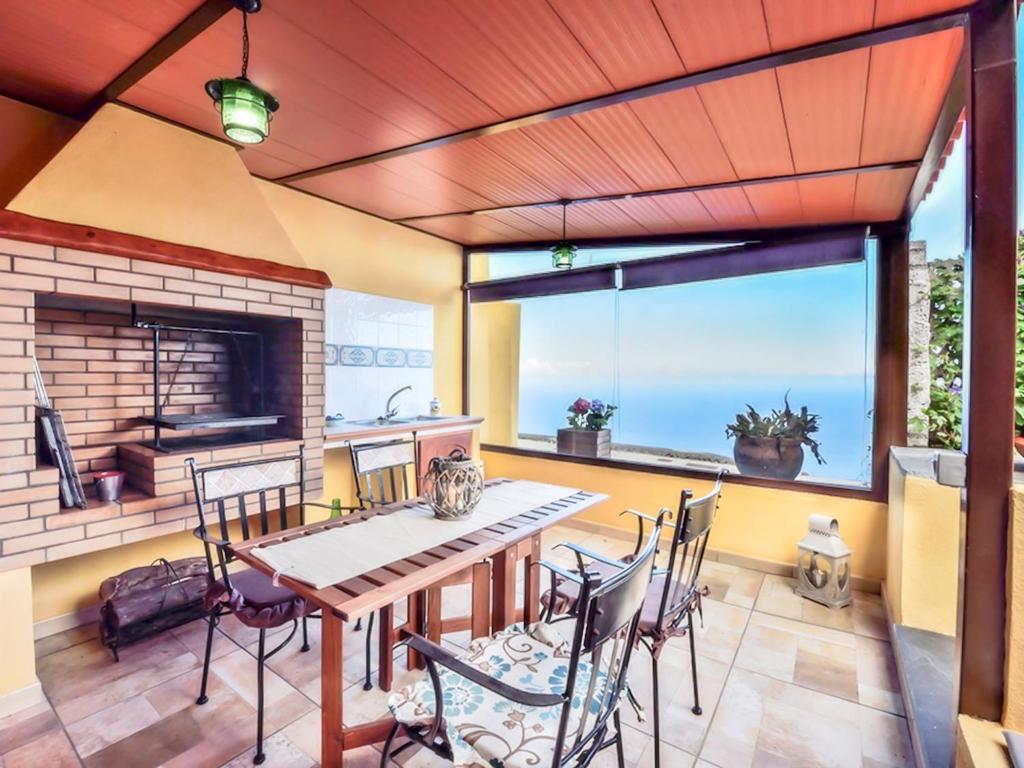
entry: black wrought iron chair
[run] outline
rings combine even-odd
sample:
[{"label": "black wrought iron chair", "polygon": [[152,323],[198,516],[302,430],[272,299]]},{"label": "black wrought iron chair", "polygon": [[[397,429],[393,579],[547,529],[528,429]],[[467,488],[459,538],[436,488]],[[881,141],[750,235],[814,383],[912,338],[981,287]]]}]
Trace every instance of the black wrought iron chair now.
[{"label": "black wrought iron chair", "polygon": [[[417,495],[415,478],[416,474],[416,442],[407,438],[388,441],[350,445],[350,451],[357,496],[361,509],[374,508],[409,499]],[[366,668],[364,690],[372,689],[371,676],[372,636],[376,614],[370,614],[366,630],[365,651]],[[390,684],[386,676],[378,675],[385,678],[380,687],[387,688]],[[391,611],[380,611],[381,623]],[[358,632],[362,628],[362,620],[358,619],[355,628]],[[410,470],[414,479],[411,485],[409,480]]]},{"label": "black wrought iron chair", "polygon": [[[670,638],[689,635],[693,692],[693,714],[702,715],[699,697],[693,616],[694,612],[702,613],[701,601],[706,591],[699,586],[700,571],[721,493],[722,477],[721,471],[711,492],[694,501],[691,490],[682,490],[666,567],[656,570],[645,599],[639,623],[638,641],[650,652],[652,663],[652,685],[655,768],[660,768],[660,722],[658,661],[665,644]],[[574,580],[559,579],[553,574],[551,588],[542,598],[549,617],[554,614],[573,614],[582,593]],[[638,536],[634,552],[617,561],[592,554],[598,573],[605,575],[615,574],[624,562],[630,562],[640,554],[645,538],[645,521],[659,528],[664,515],[672,515],[668,509],[662,509],[656,518],[631,510],[626,510],[619,515],[633,515],[638,521]],[[644,710],[631,693],[627,692],[639,712]]]},{"label": "black wrought iron chair", "polygon": [[[595,555],[573,545],[564,545],[576,552],[578,574],[546,561],[540,563],[558,577],[578,586],[577,611],[565,618],[576,619],[571,640],[565,640],[556,632],[551,616],[527,629],[514,625],[492,637],[475,641],[461,657],[415,633],[404,641],[426,658],[428,677],[392,696],[388,702],[396,721],[383,748],[381,766],[415,743],[458,765],[492,765],[504,767],[588,765],[600,751],[615,744],[620,768],[625,766],[618,708],[655,559],[660,524],[656,524],[647,544],[630,563],[614,562],[615,572],[603,578],[582,560]],[[394,740],[402,732],[410,741],[392,751]]]},{"label": "black wrought iron chair", "polygon": [[[306,622],[315,609],[290,589],[275,585],[270,577],[254,569],[228,569],[235,558],[232,551],[229,515],[237,509],[237,526],[243,540],[291,527],[288,514],[289,507],[297,512],[296,526],[304,524],[306,506],[331,507],[304,499],[305,475],[302,447],[295,455],[199,468],[192,457],[185,461],[191,472],[199,519],[194,535],[203,541],[210,580],[204,598],[208,627],[200,694],[196,703],[205,705],[213,639],[216,627],[224,615],[233,614],[244,625],[259,630],[257,660],[258,668],[257,734],[255,764],[264,762],[263,738],[264,664],[292,640],[301,621],[304,653],[310,649]],[[290,623],[294,624],[286,639],[267,653],[266,632]],[[207,523],[210,505],[215,508],[217,533],[212,533]],[[250,520],[251,506],[252,496],[256,496],[255,503],[258,516]]]}]

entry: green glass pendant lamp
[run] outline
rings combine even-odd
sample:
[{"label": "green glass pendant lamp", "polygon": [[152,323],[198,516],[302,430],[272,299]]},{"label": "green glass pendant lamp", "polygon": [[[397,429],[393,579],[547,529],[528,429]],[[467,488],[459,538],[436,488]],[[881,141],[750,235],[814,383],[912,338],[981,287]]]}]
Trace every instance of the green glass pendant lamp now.
[{"label": "green glass pendant lamp", "polygon": [[248,16],[261,10],[262,0],[234,0],[235,4],[242,13],[242,69],[240,77],[212,79],[205,84],[205,89],[220,113],[223,131],[231,140],[244,144],[259,144],[269,136],[271,118],[280,106],[274,95],[252,83],[247,76],[249,52]]},{"label": "green glass pendant lamp", "polygon": [[572,268],[575,255],[578,247],[569,243],[566,237],[566,212],[570,201],[564,199],[561,203],[562,207],[562,238],[560,242],[551,249],[552,255],[552,265],[555,269],[562,270],[568,270]]}]

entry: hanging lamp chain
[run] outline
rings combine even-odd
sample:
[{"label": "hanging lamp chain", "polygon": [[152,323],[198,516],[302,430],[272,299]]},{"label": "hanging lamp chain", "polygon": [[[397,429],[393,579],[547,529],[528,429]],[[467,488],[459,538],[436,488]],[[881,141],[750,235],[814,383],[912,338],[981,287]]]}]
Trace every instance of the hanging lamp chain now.
[{"label": "hanging lamp chain", "polygon": [[241,79],[247,79],[247,72],[249,60],[249,47],[250,49],[248,26],[247,22],[249,13],[247,7],[243,7],[242,10],[243,17],[242,24],[243,37],[242,44],[242,66]]}]

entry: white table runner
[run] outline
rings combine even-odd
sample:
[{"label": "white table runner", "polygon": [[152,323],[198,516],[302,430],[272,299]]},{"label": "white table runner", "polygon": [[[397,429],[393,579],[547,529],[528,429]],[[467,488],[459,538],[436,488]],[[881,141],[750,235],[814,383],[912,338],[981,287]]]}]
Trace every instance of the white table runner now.
[{"label": "white table runner", "polygon": [[251,550],[252,555],[263,561],[279,575],[285,575],[320,589],[361,575],[387,564],[424,551],[523,513],[577,493],[579,489],[518,480],[486,487],[480,502],[470,517],[460,520],[436,520],[430,507],[420,502],[414,507],[375,516],[363,522],[332,528],[285,542]]}]

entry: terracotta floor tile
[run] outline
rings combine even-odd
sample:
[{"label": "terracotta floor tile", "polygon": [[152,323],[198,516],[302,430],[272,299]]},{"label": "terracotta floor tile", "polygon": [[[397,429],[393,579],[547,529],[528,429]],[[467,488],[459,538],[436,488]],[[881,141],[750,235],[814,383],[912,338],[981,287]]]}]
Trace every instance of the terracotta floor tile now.
[{"label": "terracotta floor tile", "polygon": [[798,649],[793,678],[794,683],[825,693],[854,701],[858,701],[858,679],[856,661],[848,655],[842,659],[829,658],[802,647]]},{"label": "terracotta floor tile", "polygon": [[30,741],[3,755],[2,760],[4,768],[64,768],[78,768],[81,764],[68,738],[61,728],[53,728],[37,738]]},{"label": "terracotta floor tile", "polygon": [[4,718],[0,719],[0,756],[40,737],[55,728],[59,728],[59,723],[49,703],[44,701],[27,709]]},{"label": "terracotta floor tile", "polygon": [[169,632],[133,645],[123,653],[121,663],[113,662],[106,650],[95,640],[80,644],[44,657],[38,662],[37,673],[58,715],[66,725],[72,723],[142,692],[160,683],[173,678],[199,665],[200,661]]},{"label": "terracotta floor tile", "polygon": [[759,572],[711,560],[705,559],[702,564],[699,584],[708,586],[710,591],[709,598],[744,608],[753,608],[765,575]]},{"label": "terracotta floor tile", "polygon": [[[264,768],[312,768],[318,763],[304,752],[281,732],[279,732],[265,740],[264,747],[265,762],[263,764]],[[222,768],[252,768],[256,749],[254,744],[250,749],[223,765]]]},{"label": "terracotta floor tile", "polygon": [[[319,762],[321,743],[321,728],[320,711],[316,710],[304,716],[285,728],[281,731],[290,741],[301,749],[303,753]],[[380,761],[380,752],[371,745],[353,750],[346,750],[344,757],[344,768],[378,768]]]},{"label": "terracotta floor tile", "polygon": [[[207,634],[207,624],[205,620],[199,619],[175,628],[170,631],[179,641],[201,661],[204,657]],[[219,627],[215,631],[211,653],[211,658],[217,658],[231,652],[239,647],[231,637]]]},{"label": "terracotta floor tile", "polygon": [[75,722],[67,726],[67,733],[79,754],[84,758],[151,725],[159,720],[161,716],[144,696],[135,696]]},{"label": "terracotta floor tile", "polygon": [[98,634],[98,625],[95,621],[78,627],[74,627],[55,634],[35,640],[35,655],[37,659],[50,654],[96,638]]}]

